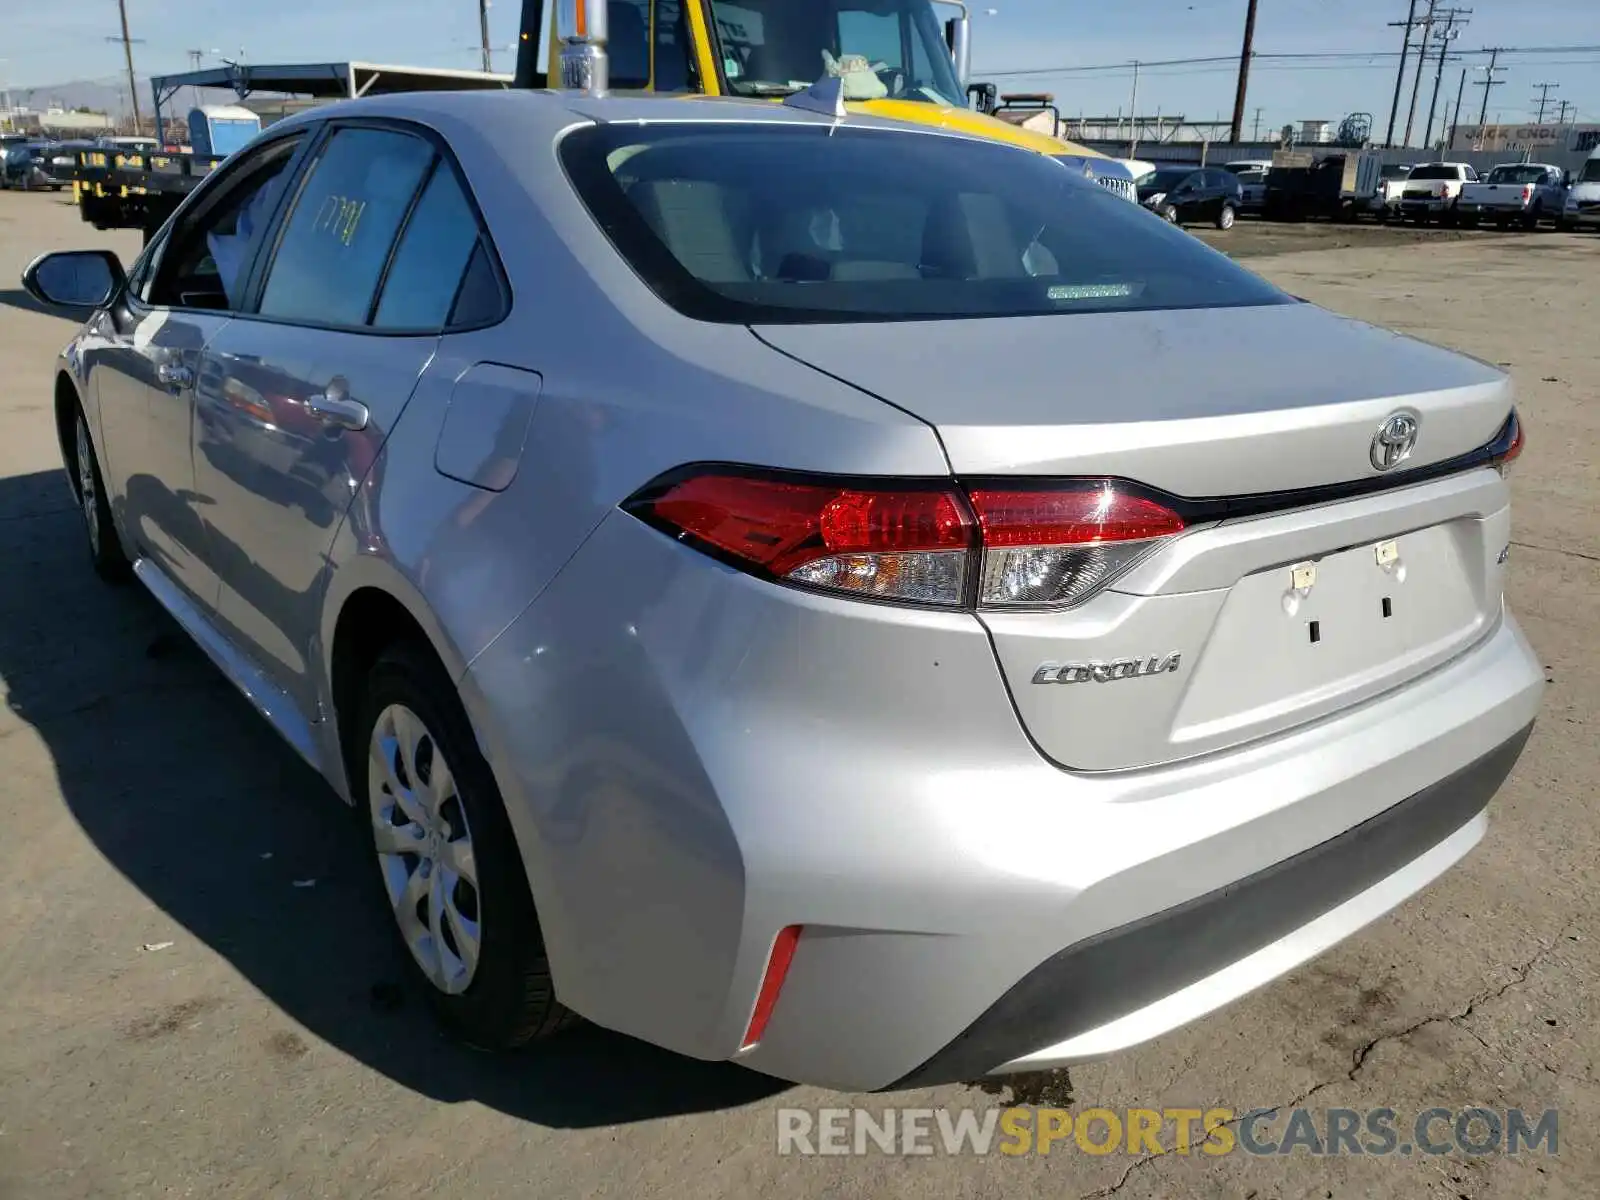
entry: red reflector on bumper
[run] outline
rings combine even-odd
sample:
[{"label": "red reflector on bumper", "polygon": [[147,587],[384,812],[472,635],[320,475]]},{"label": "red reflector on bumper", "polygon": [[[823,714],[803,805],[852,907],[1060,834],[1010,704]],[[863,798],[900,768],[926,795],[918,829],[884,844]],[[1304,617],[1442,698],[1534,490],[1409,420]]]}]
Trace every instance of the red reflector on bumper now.
[{"label": "red reflector on bumper", "polygon": [[741,1049],[747,1049],[760,1041],[773,1011],[797,946],[802,926],[794,925],[782,929],[775,939],[754,1010]]}]

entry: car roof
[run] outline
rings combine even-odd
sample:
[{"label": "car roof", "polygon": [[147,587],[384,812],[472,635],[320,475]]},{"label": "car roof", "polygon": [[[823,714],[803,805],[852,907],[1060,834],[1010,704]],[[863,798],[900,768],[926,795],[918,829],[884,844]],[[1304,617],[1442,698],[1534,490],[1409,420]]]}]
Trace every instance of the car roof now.
[{"label": "car roof", "polygon": [[[493,138],[503,133],[525,135],[533,131],[552,135],[577,122],[612,123],[691,123],[831,126],[839,122],[833,116],[767,100],[736,97],[676,96],[636,93],[596,97],[580,92],[549,89],[500,89],[447,92],[398,93],[343,101],[302,111],[272,125],[274,131],[324,120],[360,116],[418,120],[424,123],[462,122]],[[850,127],[890,130],[920,136],[943,137],[1012,149],[1024,149],[955,130],[851,112],[845,120]]]}]

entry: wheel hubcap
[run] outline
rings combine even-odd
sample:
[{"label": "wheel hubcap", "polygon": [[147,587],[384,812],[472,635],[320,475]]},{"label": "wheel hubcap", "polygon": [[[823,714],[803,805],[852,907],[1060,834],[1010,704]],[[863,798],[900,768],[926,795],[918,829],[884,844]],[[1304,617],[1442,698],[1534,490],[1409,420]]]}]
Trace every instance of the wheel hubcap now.
[{"label": "wheel hubcap", "polygon": [[98,518],[98,509],[93,454],[85,423],[81,419],[76,426],[76,453],[81,505],[92,548],[98,549],[100,532]]},{"label": "wheel hubcap", "polygon": [[392,704],[379,715],[370,739],[368,796],[379,863],[396,921],[414,958],[433,985],[446,994],[460,994],[471,984],[479,960],[481,932],[476,866],[471,833],[452,773],[431,733],[412,709]]}]

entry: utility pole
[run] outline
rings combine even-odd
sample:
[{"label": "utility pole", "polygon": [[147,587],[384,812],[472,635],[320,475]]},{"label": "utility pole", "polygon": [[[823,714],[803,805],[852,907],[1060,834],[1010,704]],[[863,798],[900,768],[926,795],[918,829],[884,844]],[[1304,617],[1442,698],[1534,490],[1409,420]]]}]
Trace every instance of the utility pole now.
[{"label": "utility pole", "polygon": [[1408,0],[1408,16],[1404,22],[1389,22],[1391,27],[1404,27],[1403,45],[1396,77],[1394,93],[1385,145],[1392,148],[1400,100],[1413,31],[1416,23],[1415,17],[1417,0]]},{"label": "utility pole", "polygon": [[1423,32],[1416,74],[1414,80],[1413,89],[1404,138],[1404,146],[1410,146],[1422,78],[1426,68],[1428,57],[1428,48],[1438,0],[1428,0],[1427,16],[1419,22],[1423,28]]},{"label": "utility pole", "polygon": [[482,57],[482,70],[486,73],[492,73],[493,67],[488,16],[489,0],[479,0],[479,9]]},{"label": "utility pole", "polygon": [[1468,23],[1464,18],[1470,16],[1472,10],[1451,8],[1441,12],[1438,19],[1444,20],[1444,28],[1439,37],[1439,55],[1435,80],[1426,129],[1423,141],[1424,146],[1431,146],[1433,126],[1445,64],[1451,43],[1460,36],[1460,27]]},{"label": "utility pole", "polygon": [[132,39],[129,35],[129,28],[126,5],[126,0],[118,0],[121,24],[121,36],[105,39],[114,42],[121,42],[125,52],[125,59],[136,133],[142,130],[142,118],[132,52],[132,46],[136,40],[142,43],[143,39]]},{"label": "utility pole", "polygon": [[1540,93],[1538,101],[1536,124],[1544,125],[1544,116],[1547,108],[1549,93],[1559,88],[1559,83],[1549,82],[1540,82],[1533,85]]},{"label": "utility pole", "polygon": [[1252,141],[1256,142],[1260,142],[1260,132],[1262,120],[1263,108],[1256,107],[1253,126]]},{"label": "utility pole", "polygon": [[1498,54],[1502,52],[1502,48],[1490,48],[1490,64],[1486,67],[1476,68],[1485,72],[1485,79],[1473,85],[1484,89],[1479,124],[1481,138],[1487,115],[1487,108],[1492,88],[1503,85],[1504,81],[1496,78],[1496,72],[1506,70],[1496,66]]},{"label": "utility pole", "polygon": [[1232,119],[1230,140],[1236,144],[1241,140],[1246,104],[1250,63],[1253,56],[1253,45],[1258,4],[1258,0],[1248,0],[1246,20],[1234,110]]},{"label": "utility pole", "polygon": [[1565,100],[1560,100],[1560,111],[1557,122],[1558,126],[1567,124],[1566,117],[1568,110],[1577,107],[1570,102]]},{"label": "utility pole", "polygon": [[1446,144],[1446,148],[1452,147],[1459,129],[1461,112],[1468,69],[1464,66],[1461,71],[1460,82],[1452,120],[1450,124]]},{"label": "utility pole", "polygon": [[1137,110],[1137,100],[1140,69],[1140,64],[1138,60],[1133,60],[1133,73],[1132,92],[1130,110],[1130,143],[1129,158],[1134,159],[1136,155],[1139,133]]}]

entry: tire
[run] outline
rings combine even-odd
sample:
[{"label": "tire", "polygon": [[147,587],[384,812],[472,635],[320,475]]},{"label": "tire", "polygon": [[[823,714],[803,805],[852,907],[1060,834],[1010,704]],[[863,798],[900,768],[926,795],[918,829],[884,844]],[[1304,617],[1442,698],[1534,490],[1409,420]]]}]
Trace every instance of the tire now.
[{"label": "tire", "polygon": [[1224,204],[1215,220],[1218,229],[1224,231],[1230,230],[1235,225],[1236,215],[1234,207],[1230,204]]},{"label": "tire", "polygon": [[1543,218],[1543,211],[1541,205],[1536,204],[1530,212],[1523,218],[1522,223],[1525,230],[1532,231],[1537,231]]},{"label": "tire", "polygon": [[[468,1044],[486,1050],[508,1050],[551,1035],[578,1021],[557,999],[527,877],[500,794],[449,677],[428,647],[403,641],[387,649],[372,667],[346,750],[352,791],[378,865],[377,881],[412,970],[443,1024]],[[448,769],[439,793],[434,792],[441,757]],[[475,953],[469,934],[478,934]],[[423,815],[428,828],[410,814]]]},{"label": "tire", "polygon": [[116,532],[94,446],[83,411],[80,405],[74,411],[72,446],[73,489],[84,524],[91,562],[96,574],[107,583],[121,583],[131,575],[131,565],[124,553]]}]

